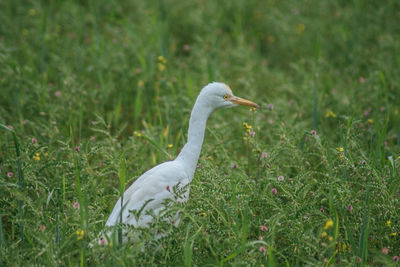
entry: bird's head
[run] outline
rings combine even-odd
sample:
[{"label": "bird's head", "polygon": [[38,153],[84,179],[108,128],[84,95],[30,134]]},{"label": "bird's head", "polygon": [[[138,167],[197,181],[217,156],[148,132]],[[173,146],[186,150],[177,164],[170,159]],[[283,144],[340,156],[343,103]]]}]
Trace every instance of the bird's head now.
[{"label": "bird's head", "polygon": [[204,87],[201,92],[200,95],[207,104],[214,109],[222,108],[227,107],[232,107],[242,105],[256,108],[260,108],[257,104],[253,102],[233,95],[232,90],[226,84],[218,82],[213,82]]}]

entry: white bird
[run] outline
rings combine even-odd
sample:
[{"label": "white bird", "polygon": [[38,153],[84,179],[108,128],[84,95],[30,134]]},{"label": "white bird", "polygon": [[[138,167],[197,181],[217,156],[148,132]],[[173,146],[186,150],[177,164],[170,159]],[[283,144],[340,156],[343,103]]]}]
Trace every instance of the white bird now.
[{"label": "white bird", "polygon": [[[174,160],[165,162],[154,167],[143,174],[125,191],[123,196],[122,215],[121,212],[121,197],[116,203],[111,214],[106,222],[106,226],[113,226],[121,223],[121,214],[122,216],[122,223],[130,225],[134,227],[146,227],[153,221],[153,216],[157,216],[165,207],[165,201],[168,199],[174,200],[174,192],[173,188],[185,188],[186,192],[176,201],[183,202],[187,202],[189,195],[189,187],[194,175],[201,150],[204,137],[207,119],[212,112],[219,108],[231,107],[242,105],[258,108],[258,105],[248,100],[234,96],[230,88],[223,83],[213,82],[204,87],[201,91],[195,103],[191,113],[188,132],[188,140],[178,155]],[[179,224],[179,218],[175,218],[175,225]],[[128,240],[124,236],[123,243]],[[140,216],[136,215],[141,209]],[[152,211],[150,215],[148,211]],[[110,237],[110,233],[106,234]]]}]

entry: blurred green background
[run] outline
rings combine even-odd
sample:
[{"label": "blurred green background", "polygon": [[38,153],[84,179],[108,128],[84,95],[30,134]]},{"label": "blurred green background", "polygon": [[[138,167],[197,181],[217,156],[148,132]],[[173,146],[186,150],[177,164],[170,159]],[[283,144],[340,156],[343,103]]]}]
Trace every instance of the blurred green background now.
[{"label": "blurred green background", "polygon": [[[63,133],[71,122],[78,128],[76,120],[83,111],[82,122],[87,126],[96,112],[102,115],[116,127],[129,122],[128,130],[141,128],[143,119],[152,124],[168,124],[173,131],[185,129],[182,115],[186,117],[200,88],[214,80],[223,81],[230,85],[236,93],[268,103],[273,102],[285,109],[295,117],[310,121],[313,114],[313,88],[317,86],[318,120],[331,108],[335,114],[357,115],[361,117],[364,110],[370,107],[378,109],[382,106],[389,108],[399,104],[395,89],[399,82],[398,19],[399,4],[395,1],[284,1],[187,1],[183,2],[165,1],[80,1],[1,1],[1,82],[2,92],[0,116],[2,121],[25,129],[23,120],[49,127],[56,127]],[[167,59],[165,71],[160,71],[157,65],[159,55]],[[390,120],[394,130],[398,133],[398,117]],[[179,116],[174,108],[178,103],[184,111]],[[54,96],[58,90],[61,96]],[[288,101],[294,103],[290,108]]]}]

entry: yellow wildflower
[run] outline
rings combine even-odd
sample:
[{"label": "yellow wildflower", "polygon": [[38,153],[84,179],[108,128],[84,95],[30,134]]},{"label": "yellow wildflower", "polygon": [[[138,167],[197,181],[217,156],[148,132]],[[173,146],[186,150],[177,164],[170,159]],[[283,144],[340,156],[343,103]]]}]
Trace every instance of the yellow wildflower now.
[{"label": "yellow wildflower", "polygon": [[134,131],[134,135],[138,137],[142,136],[141,135],[141,133],[136,131]]},{"label": "yellow wildflower", "polygon": [[172,144],[168,144],[167,148],[172,148],[174,146]]},{"label": "yellow wildflower", "polygon": [[337,147],[336,150],[340,152],[344,152],[344,148],[342,147]]},{"label": "yellow wildflower", "polygon": [[84,230],[80,230],[82,229],[78,230],[75,232],[77,236],[78,241],[79,240],[82,240],[84,236],[85,233]]},{"label": "yellow wildflower", "polygon": [[337,117],[336,116],[335,112],[334,114],[333,111],[329,110],[325,115],[326,118],[332,117],[333,118]]},{"label": "yellow wildflower", "polygon": [[373,119],[368,119],[368,123],[372,124],[373,123]]},{"label": "yellow wildflower", "polygon": [[245,122],[244,121],[243,126],[248,130],[252,129],[252,126],[248,124]]},{"label": "yellow wildflower", "polygon": [[300,35],[304,32],[305,28],[305,25],[303,24],[298,24],[296,28],[296,33]]},{"label": "yellow wildflower", "polygon": [[347,248],[346,244],[344,242],[342,246],[342,251],[345,252]]},{"label": "yellow wildflower", "polygon": [[40,153],[35,153],[35,156],[33,156],[33,160],[34,159],[38,161],[40,161]]},{"label": "yellow wildflower", "polygon": [[324,230],[324,233],[323,231],[321,235],[324,239],[327,235],[327,234]]},{"label": "yellow wildflower", "polygon": [[334,239],[333,238],[332,236],[329,236],[328,239],[330,242]]},{"label": "yellow wildflower", "polygon": [[204,217],[208,215],[204,212],[203,212],[199,214]]},{"label": "yellow wildflower", "polygon": [[34,16],[36,13],[36,12],[34,9],[30,9],[28,13],[29,13],[30,16]]},{"label": "yellow wildflower", "polygon": [[251,112],[255,112],[257,109],[253,107],[251,107],[250,110]]},{"label": "yellow wildflower", "polygon": [[326,221],[324,228],[326,230],[332,227],[333,227],[334,223],[332,220],[327,220],[329,221]]},{"label": "yellow wildflower", "polygon": [[138,87],[142,87],[144,84],[145,83],[141,80],[139,80],[138,83]]},{"label": "yellow wildflower", "polygon": [[162,63],[158,63],[157,66],[158,64],[158,68],[160,72],[164,71],[166,68],[164,64]]},{"label": "yellow wildflower", "polygon": [[397,236],[397,234],[398,233],[394,232],[392,233],[391,234],[392,238],[393,237]]},{"label": "yellow wildflower", "polygon": [[159,56],[158,59],[158,61],[165,64],[167,61],[163,56]]},{"label": "yellow wildflower", "polygon": [[390,229],[391,225],[391,221],[389,220],[387,221],[386,222],[387,227],[389,227]]}]

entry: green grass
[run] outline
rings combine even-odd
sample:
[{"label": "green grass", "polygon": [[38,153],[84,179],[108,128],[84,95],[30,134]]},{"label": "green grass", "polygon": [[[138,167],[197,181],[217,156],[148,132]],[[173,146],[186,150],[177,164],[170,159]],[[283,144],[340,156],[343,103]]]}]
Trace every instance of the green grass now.
[{"label": "green grass", "polygon": [[[6,266],[78,266],[136,266],[140,265],[199,266],[249,265],[260,266],[395,266],[394,256],[400,256],[400,92],[400,4],[396,1],[315,1],[257,1],[253,0],[197,1],[152,0],[148,1],[72,1],[0,1],[0,264]],[[87,247],[103,226],[121,192],[142,173],[156,164],[175,157],[185,142],[190,111],[201,87],[214,80],[227,82],[236,94],[261,104],[262,108],[254,112],[241,108],[216,111],[209,120],[199,168],[193,181],[188,203],[172,207],[182,212],[182,221],[177,229],[159,220],[149,230],[138,230],[143,234],[136,246],[111,245]],[[155,231],[162,228],[171,232],[163,239],[153,242]],[[257,133],[251,138],[243,125],[245,121]],[[387,256],[380,251],[388,248]],[[260,231],[263,224],[269,229]]]}]

